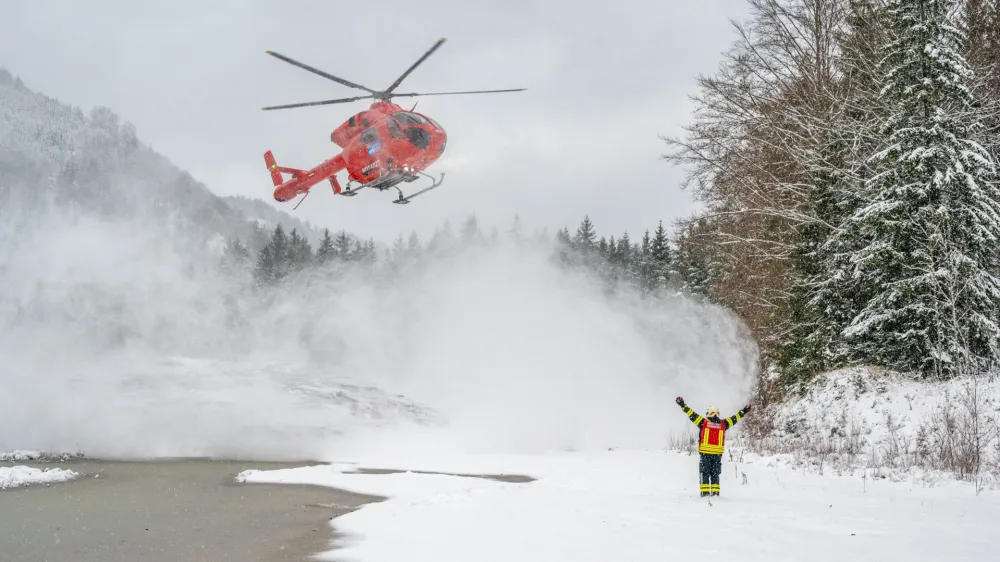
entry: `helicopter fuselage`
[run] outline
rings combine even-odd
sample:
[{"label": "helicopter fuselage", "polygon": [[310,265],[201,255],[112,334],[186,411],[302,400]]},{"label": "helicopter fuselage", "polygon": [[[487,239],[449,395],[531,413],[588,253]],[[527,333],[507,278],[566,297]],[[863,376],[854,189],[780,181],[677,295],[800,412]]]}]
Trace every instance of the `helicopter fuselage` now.
[{"label": "helicopter fuselage", "polygon": [[[392,174],[410,175],[422,171],[439,159],[447,145],[447,133],[437,122],[427,116],[410,111],[390,102],[377,101],[367,110],[357,113],[331,132],[331,141],[343,149],[341,153],[306,171],[278,167],[271,155],[265,155],[275,183],[274,198],[280,202],[287,201],[302,193],[307,193],[312,186],[329,178],[335,193],[342,192],[335,175],[346,168],[350,179],[363,185]],[[280,172],[290,173],[294,176],[286,181],[281,180]]]},{"label": "helicopter fuselage", "polygon": [[376,101],[368,110],[357,113],[332,132],[330,140],[342,148],[346,168],[351,179],[361,183],[366,183],[394,170],[421,171],[435,162],[444,152],[447,142],[447,133],[436,121],[424,115],[406,110],[392,102]]}]

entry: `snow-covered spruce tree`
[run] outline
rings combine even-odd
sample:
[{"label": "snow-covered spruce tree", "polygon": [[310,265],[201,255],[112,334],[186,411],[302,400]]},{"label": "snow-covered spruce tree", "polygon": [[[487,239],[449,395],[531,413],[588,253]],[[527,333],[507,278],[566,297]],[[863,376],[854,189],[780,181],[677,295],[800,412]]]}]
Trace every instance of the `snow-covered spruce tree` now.
[{"label": "snow-covered spruce tree", "polygon": [[277,266],[272,245],[268,244],[259,252],[252,273],[255,284],[258,287],[271,286],[276,284],[278,280],[277,273]]},{"label": "snow-covered spruce tree", "polygon": [[640,251],[638,255],[638,269],[637,267],[639,285],[641,290],[644,294],[648,293],[653,290],[654,284],[654,269],[652,259],[652,249],[650,233],[647,228],[641,240]]},{"label": "snow-covered spruce tree", "polygon": [[297,229],[293,228],[289,236],[288,248],[286,254],[287,266],[290,272],[300,272],[311,264],[313,257],[311,247],[307,239],[298,233]]},{"label": "snow-covered spruce tree", "polygon": [[586,215],[579,226],[573,239],[574,248],[582,252],[587,253],[591,252],[596,247],[596,231],[592,222],[588,215]]},{"label": "snow-covered spruce tree", "polygon": [[966,41],[963,52],[970,66],[976,74],[976,78],[970,86],[976,97],[977,104],[984,112],[982,138],[981,143],[996,161],[1000,160],[1000,0],[964,0],[963,10],[960,11],[959,26],[965,34]]},{"label": "snow-covered spruce tree", "polygon": [[223,271],[228,275],[235,277],[243,276],[246,273],[251,270],[251,260],[249,250],[245,244],[237,238],[228,238],[224,249],[220,264]]},{"label": "snow-covered spruce tree", "polygon": [[649,250],[649,279],[650,285],[649,290],[654,291],[667,287],[674,281],[672,273],[674,261],[667,234],[662,222],[660,220],[651,240]]},{"label": "snow-covered spruce tree", "polygon": [[352,258],[351,254],[352,242],[352,238],[346,231],[341,230],[333,240],[333,253],[334,257],[342,261],[348,261]]},{"label": "snow-covered spruce tree", "polygon": [[634,289],[639,287],[638,276],[638,251],[637,246],[633,244],[626,230],[617,242],[617,249],[618,263],[622,270],[621,274],[625,282],[629,287]]},{"label": "snow-covered spruce tree", "polygon": [[334,244],[334,240],[328,228],[324,228],[323,237],[321,240],[315,256],[317,265],[325,265],[331,261],[336,255],[336,250]]},{"label": "snow-covered spruce tree", "polygon": [[574,260],[572,252],[572,239],[566,226],[556,232],[555,239],[555,258],[561,266],[568,266],[572,264]]},{"label": "snow-covered spruce tree", "polygon": [[830,91],[836,101],[830,115],[831,127],[821,132],[822,140],[808,163],[808,219],[798,225],[799,237],[791,256],[792,270],[798,274],[790,286],[785,304],[786,317],[777,339],[778,345],[775,361],[786,388],[808,380],[815,374],[841,366],[846,362],[841,333],[865,304],[858,302],[858,281],[850,275],[850,251],[857,248],[849,237],[832,235],[865,202],[860,198],[864,184],[873,174],[869,160],[883,139],[878,126],[885,122],[889,113],[879,96],[880,84],[878,65],[888,42],[884,0],[848,0],[843,26],[837,38],[839,48],[834,63],[838,79]]},{"label": "snow-covered spruce tree", "polygon": [[881,95],[893,110],[883,129],[887,139],[884,148],[873,156],[877,172],[866,184],[864,194],[867,203],[845,222],[840,235],[861,243],[850,255],[854,277],[862,281],[864,307],[844,331],[850,356],[855,360],[941,377],[955,376],[976,363],[996,359],[997,314],[1000,303],[1000,281],[994,275],[996,248],[1000,234],[1000,213],[994,161],[975,139],[977,126],[972,94],[968,86],[974,76],[957,49],[962,43],[961,32],[949,21],[957,0],[889,0],[888,13],[893,38],[880,65],[884,78]]},{"label": "snow-covered spruce tree", "polygon": [[777,334],[774,359],[780,374],[780,383],[787,388],[792,387],[835,365],[837,360],[838,328],[845,324],[839,317],[847,296],[841,293],[836,283],[830,283],[831,262],[828,253],[831,230],[840,222],[842,206],[852,187],[849,171],[849,155],[847,133],[830,131],[828,140],[818,149],[818,155],[810,170],[811,179],[808,196],[812,219],[799,225],[799,239],[791,253],[792,269],[798,277],[789,287],[784,306],[786,316],[782,331]]}]

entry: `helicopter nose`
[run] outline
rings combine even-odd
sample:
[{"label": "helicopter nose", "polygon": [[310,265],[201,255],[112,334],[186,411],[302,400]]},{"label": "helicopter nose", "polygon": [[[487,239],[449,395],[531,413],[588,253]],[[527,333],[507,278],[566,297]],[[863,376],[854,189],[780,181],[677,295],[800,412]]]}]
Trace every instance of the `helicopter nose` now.
[{"label": "helicopter nose", "polygon": [[443,153],[445,150],[447,142],[447,135],[444,130],[440,130],[435,133],[439,138],[440,145],[439,146],[439,153]]}]

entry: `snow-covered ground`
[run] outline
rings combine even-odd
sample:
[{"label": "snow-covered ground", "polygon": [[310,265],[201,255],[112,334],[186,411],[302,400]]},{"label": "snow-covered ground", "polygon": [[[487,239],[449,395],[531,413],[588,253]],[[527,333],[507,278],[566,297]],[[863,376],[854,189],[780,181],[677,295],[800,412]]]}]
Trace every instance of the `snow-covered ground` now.
[{"label": "snow-covered ground", "polygon": [[[723,464],[722,495],[709,503],[698,495],[697,456],[665,451],[610,451],[543,455],[474,455],[414,458],[369,458],[356,462],[271,471],[245,471],[236,479],[243,482],[270,482],[324,485],[389,498],[332,520],[336,530],[349,536],[320,559],[383,562],[551,561],[568,560],[578,562],[690,560],[732,558],[746,562],[878,560],[939,561],[988,560],[1000,549],[1000,536],[992,532],[1000,516],[1000,493],[991,490],[976,494],[975,487],[955,481],[935,488],[891,481],[814,474],[728,461]],[[373,475],[355,472],[362,467],[469,474],[522,474],[538,479],[528,483],[507,483],[481,478],[412,472]]]},{"label": "snow-covered ground", "polygon": [[36,484],[47,484],[67,481],[77,477],[78,473],[70,470],[55,468],[45,470],[19,465],[9,467],[0,465],[0,490]]},{"label": "snow-covered ground", "polygon": [[[1000,378],[986,376],[939,382],[918,381],[900,374],[865,368],[847,368],[819,376],[805,393],[774,406],[771,412],[756,411],[752,415],[772,418],[773,430],[765,439],[752,444],[737,437],[735,443],[748,443],[758,454],[746,454],[742,460],[773,466],[787,464],[814,471],[841,474],[879,476],[897,480],[918,480],[926,484],[957,478],[973,481],[986,488],[1000,488]],[[976,459],[980,462],[978,471],[973,470]]]},{"label": "snow-covered ground", "polygon": [[[62,482],[76,478],[79,474],[70,470],[54,468],[44,470],[20,465],[0,466],[0,490],[37,484],[44,484]],[[52,455],[36,451],[24,450],[17,450],[8,452],[0,452],[0,462],[9,463],[16,462],[35,461],[45,459],[66,457],[62,455]]]}]

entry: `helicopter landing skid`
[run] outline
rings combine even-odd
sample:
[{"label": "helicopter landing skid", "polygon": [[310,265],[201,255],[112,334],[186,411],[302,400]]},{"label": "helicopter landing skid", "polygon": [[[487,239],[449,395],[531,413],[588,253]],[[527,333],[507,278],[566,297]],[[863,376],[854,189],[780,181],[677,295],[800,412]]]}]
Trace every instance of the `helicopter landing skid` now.
[{"label": "helicopter landing skid", "polygon": [[[340,195],[345,196],[354,196],[362,189],[368,187],[382,191],[392,188],[396,189],[399,194],[398,198],[392,203],[401,204],[407,204],[415,197],[439,186],[443,183],[444,172],[439,179],[422,172],[408,172],[394,171],[367,183],[355,186],[353,180],[349,181]],[[397,184],[404,182],[412,182],[418,179],[418,174],[433,180],[431,185],[408,196],[404,196]]]},{"label": "helicopter landing skid", "polygon": [[[439,179],[437,179],[430,175],[422,172],[416,172],[419,174],[429,178],[433,181],[431,185],[408,196],[404,197],[402,192],[398,187],[394,186],[400,196],[392,202],[395,204],[407,204],[415,197],[439,186],[443,183],[444,173],[442,173]],[[416,179],[415,175],[413,178]],[[412,179],[408,181],[413,181]]]}]

